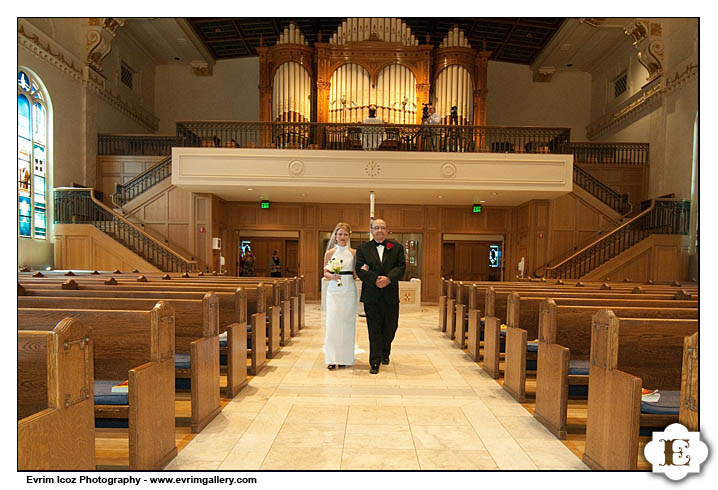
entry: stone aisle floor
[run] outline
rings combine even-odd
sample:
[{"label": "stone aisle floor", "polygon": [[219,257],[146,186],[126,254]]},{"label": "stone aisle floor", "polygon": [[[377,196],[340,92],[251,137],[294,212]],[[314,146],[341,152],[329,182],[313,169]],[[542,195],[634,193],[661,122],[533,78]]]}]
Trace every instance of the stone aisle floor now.
[{"label": "stone aisle floor", "polygon": [[188,444],[168,466],[167,470],[304,470],[308,469],[387,470],[583,470],[588,469],[573,453],[551,434],[439,331],[437,307],[424,306],[421,313],[402,313],[389,366],[382,366],[378,376],[368,373],[368,340],[365,318],[357,317],[357,343],[361,350],[353,367],[328,371],[323,360],[323,317],[317,304],[307,304],[306,326],[239,395],[226,405],[220,415]]}]

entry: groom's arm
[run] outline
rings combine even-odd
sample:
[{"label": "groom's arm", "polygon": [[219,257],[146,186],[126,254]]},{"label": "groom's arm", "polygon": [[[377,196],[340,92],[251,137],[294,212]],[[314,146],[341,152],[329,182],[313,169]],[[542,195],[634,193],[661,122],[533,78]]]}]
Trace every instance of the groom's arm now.
[{"label": "groom's arm", "polygon": [[406,264],[405,263],[405,257],[403,245],[397,243],[397,261],[395,266],[390,271],[387,276],[390,279],[391,283],[398,283],[403,277],[405,273]]},{"label": "groom's arm", "polygon": [[360,268],[367,263],[362,247],[358,247],[356,251],[355,272],[362,282],[370,283],[375,284],[378,275],[370,270],[364,270]]}]

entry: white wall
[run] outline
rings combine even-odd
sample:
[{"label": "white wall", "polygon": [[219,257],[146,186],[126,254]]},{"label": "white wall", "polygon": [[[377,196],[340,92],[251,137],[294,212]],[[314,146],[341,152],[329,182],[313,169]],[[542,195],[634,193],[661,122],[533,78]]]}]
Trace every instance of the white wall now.
[{"label": "white wall", "polygon": [[532,126],[571,127],[571,140],[576,141],[586,141],[586,127],[589,121],[590,111],[591,75],[583,72],[557,72],[550,82],[534,82],[530,66],[491,61],[488,66],[487,125],[494,126]]},{"label": "white wall", "polygon": [[259,120],[259,58],[243,58],[238,59],[219,61],[214,65],[213,76],[196,76],[188,66],[166,65],[156,67],[155,112],[160,119],[160,134],[175,134],[175,122],[183,120],[210,120],[255,121]]},{"label": "white wall", "polygon": [[[698,106],[698,86],[695,80],[662,96],[660,104],[616,132],[604,135],[597,141],[608,142],[650,142],[650,155],[649,196],[653,197],[673,193],[680,198],[690,199],[692,177],[693,126]],[[627,99],[637,94],[647,82],[648,72],[638,61],[636,48],[632,46],[629,36],[612,54],[595,67],[591,74],[593,79],[591,91],[591,120],[595,121],[613,112]],[[689,63],[698,64],[698,25],[696,19],[645,19],[661,23],[664,48],[663,66],[664,72],[662,83],[682,73]],[[612,82],[623,70],[628,72],[628,89],[622,96],[614,99]]]}]

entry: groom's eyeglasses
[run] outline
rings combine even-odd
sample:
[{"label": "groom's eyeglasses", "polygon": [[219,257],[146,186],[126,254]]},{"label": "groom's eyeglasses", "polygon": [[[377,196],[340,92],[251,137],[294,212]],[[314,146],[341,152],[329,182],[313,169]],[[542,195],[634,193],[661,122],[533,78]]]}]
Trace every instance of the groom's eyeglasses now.
[{"label": "groom's eyeglasses", "polygon": [[373,226],[373,229],[376,230],[386,230],[386,226]]}]

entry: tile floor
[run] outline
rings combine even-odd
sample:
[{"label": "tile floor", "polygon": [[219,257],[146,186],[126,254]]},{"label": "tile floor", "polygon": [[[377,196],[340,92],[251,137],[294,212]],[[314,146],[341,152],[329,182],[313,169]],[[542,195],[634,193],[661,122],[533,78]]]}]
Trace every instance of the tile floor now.
[{"label": "tile floor", "polygon": [[421,313],[402,313],[389,366],[382,366],[377,376],[368,373],[368,342],[365,318],[357,318],[357,344],[361,350],[353,367],[328,372],[323,360],[323,317],[317,304],[307,304],[306,326],[239,395],[228,403],[214,421],[188,443],[168,466],[167,470],[339,470],[516,470],[583,470],[588,469],[569,449],[552,435],[437,329],[438,312],[436,307],[423,307]]}]

